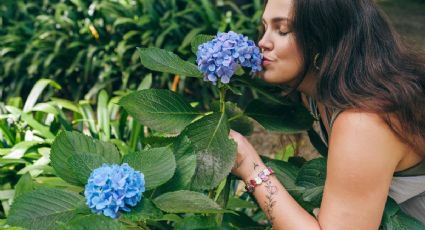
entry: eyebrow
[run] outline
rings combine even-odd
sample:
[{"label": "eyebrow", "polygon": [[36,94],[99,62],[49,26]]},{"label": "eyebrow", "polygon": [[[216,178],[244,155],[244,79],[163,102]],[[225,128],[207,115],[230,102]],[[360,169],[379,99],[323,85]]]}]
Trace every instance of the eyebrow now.
[{"label": "eyebrow", "polygon": [[[290,20],[286,17],[276,17],[271,19],[272,23],[278,23],[282,21],[288,21]],[[262,20],[263,23],[265,23],[264,17]]]}]

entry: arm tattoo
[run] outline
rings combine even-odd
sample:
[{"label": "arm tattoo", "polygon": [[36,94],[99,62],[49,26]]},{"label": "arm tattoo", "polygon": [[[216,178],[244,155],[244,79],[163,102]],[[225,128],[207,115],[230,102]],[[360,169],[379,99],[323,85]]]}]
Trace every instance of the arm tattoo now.
[{"label": "arm tattoo", "polygon": [[267,191],[265,205],[265,210],[267,215],[269,219],[271,224],[273,225],[273,222],[275,218],[272,214],[272,211],[274,206],[276,202],[273,197],[277,192],[277,187],[272,184],[270,180],[268,180],[265,185],[265,187]]},{"label": "arm tattoo", "polygon": [[257,162],[253,162],[254,166],[254,171],[258,166],[259,168],[259,164],[255,163]]}]

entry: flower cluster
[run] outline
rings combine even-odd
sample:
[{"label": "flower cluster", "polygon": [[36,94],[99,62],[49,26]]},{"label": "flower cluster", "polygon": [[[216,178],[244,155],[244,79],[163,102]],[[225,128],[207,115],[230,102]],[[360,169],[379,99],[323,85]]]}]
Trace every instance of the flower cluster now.
[{"label": "flower cluster", "polygon": [[259,49],[252,40],[250,40],[245,36],[231,31],[227,33],[218,33],[214,39],[208,42],[202,44],[198,47],[197,58],[198,69],[203,73],[205,81],[210,81],[214,83],[219,79],[223,83],[227,84],[239,66],[248,67],[252,69],[252,72],[256,72],[261,71],[261,62],[262,56]]},{"label": "flower cluster", "polygon": [[117,218],[119,210],[130,211],[129,206],[134,206],[142,199],[142,194],[145,190],[145,182],[143,173],[136,171],[127,164],[125,163],[119,166],[115,164],[111,165],[104,164],[100,167],[92,171],[85,189],[84,194],[86,198],[86,203],[94,213],[101,214],[113,218]]}]

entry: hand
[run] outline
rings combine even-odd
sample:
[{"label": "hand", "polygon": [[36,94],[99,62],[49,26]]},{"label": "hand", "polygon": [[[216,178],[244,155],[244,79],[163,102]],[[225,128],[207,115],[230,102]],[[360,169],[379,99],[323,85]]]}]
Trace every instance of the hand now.
[{"label": "hand", "polygon": [[243,180],[248,180],[255,177],[259,172],[265,168],[265,166],[261,159],[254,148],[248,140],[242,135],[234,130],[230,130],[229,136],[236,142],[237,146],[237,155],[235,165],[232,170],[233,174],[239,177]]}]

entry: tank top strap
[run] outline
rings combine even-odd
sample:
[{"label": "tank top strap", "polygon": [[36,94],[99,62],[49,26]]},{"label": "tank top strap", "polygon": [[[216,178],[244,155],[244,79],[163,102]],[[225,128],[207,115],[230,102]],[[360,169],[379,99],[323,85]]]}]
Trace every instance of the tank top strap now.
[{"label": "tank top strap", "polygon": [[407,169],[400,171],[394,173],[394,176],[400,177],[417,176],[425,175],[425,160],[424,160],[413,166]]}]

